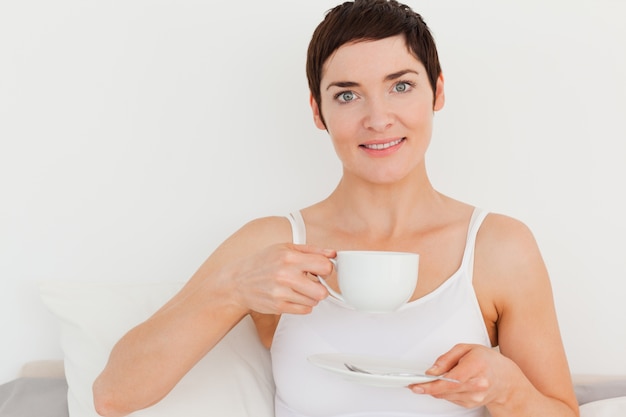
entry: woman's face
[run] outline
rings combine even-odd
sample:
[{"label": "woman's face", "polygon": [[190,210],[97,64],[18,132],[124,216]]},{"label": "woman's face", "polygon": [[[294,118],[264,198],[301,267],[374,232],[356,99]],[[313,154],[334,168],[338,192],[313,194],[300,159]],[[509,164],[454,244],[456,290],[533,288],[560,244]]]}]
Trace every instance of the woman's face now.
[{"label": "woman's face", "polygon": [[424,156],[430,141],[434,111],[444,107],[443,77],[438,80],[436,93],[434,98],[424,66],[408,51],[403,35],[380,40],[355,42],[343,45],[325,62],[321,85],[321,114],[317,103],[311,99],[315,123],[321,129],[327,129],[344,169],[344,176],[354,175],[374,183],[383,184],[395,182],[420,169],[424,169]]}]

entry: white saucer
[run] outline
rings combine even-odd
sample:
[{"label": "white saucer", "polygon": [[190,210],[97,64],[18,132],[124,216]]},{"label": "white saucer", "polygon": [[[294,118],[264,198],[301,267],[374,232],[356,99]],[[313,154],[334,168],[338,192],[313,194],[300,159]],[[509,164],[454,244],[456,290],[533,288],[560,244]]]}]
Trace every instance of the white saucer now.
[{"label": "white saucer", "polygon": [[[407,360],[347,354],[327,353],[309,356],[308,359],[312,364],[337,374],[350,381],[373,386],[384,387],[405,387],[409,385],[414,384],[429,382],[439,379],[437,376],[423,375],[408,376],[402,375],[378,375],[375,373],[407,373],[424,374],[425,370],[429,368],[429,365],[417,364],[413,361]],[[368,374],[351,371],[346,368],[345,362],[367,370],[375,374]]]}]

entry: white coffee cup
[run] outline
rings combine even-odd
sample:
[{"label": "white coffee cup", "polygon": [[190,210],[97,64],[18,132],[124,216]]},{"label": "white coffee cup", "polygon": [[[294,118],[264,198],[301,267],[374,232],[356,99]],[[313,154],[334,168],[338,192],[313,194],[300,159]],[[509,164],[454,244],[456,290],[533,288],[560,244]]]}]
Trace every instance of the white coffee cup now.
[{"label": "white coffee cup", "polygon": [[419,255],[415,253],[379,251],[338,251],[336,258],[331,260],[335,266],[340,294],[332,289],[323,278],[318,276],[319,280],[328,290],[330,295],[356,309],[371,312],[393,312],[409,301],[414,292],[417,283],[418,275]]}]

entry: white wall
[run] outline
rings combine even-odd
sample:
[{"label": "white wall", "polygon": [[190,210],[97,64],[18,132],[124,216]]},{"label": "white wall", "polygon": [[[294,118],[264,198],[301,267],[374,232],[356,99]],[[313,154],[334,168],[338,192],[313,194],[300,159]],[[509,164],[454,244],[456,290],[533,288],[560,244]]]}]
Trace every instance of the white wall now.
[{"label": "white wall", "polygon": [[[316,130],[311,121],[304,68],[305,51],[312,30],[335,0],[296,2],[287,0],[224,2],[217,9],[212,2],[148,0],[103,2],[26,0],[0,2],[0,363],[0,383],[14,378],[24,361],[60,357],[55,324],[38,299],[35,283],[46,280],[117,281],[186,279],[219,242],[251,217],[283,213],[320,200],[332,190],[341,171],[325,134]],[[626,302],[626,229],[624,193],[626,176],[626,30],[621,23],[626,4],[617,0],[575,1],[422,1],[409,2],[425,16],[437,39],[447,82],[447,107],[439,113],[429,161],[433,182],[443,191],[471,203],[520,218],[533,228],[550,269],[565,344],[573,372],[626,373]]]}]

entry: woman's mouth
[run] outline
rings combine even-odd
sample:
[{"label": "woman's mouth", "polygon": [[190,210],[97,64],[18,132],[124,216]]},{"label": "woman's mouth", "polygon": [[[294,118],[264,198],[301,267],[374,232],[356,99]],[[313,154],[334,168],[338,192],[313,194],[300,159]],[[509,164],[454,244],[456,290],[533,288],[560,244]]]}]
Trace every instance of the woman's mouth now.
[{"label": "woman's mouth", "polygon": [[400,138],[395,140],[383,143],[368,144],[364,144],[360,145],[362,147],[373,150],[382,150],[390,148],[397,145],[401,143],[406,138]]}]

